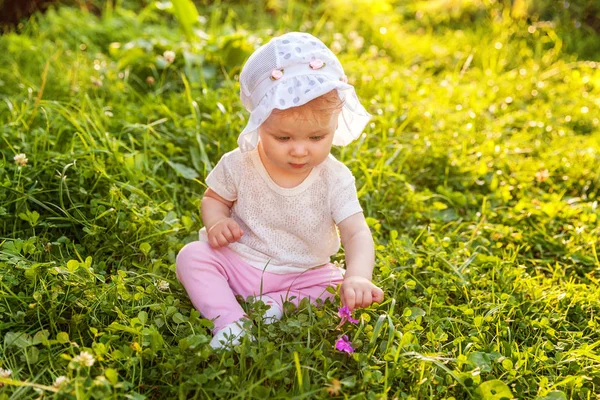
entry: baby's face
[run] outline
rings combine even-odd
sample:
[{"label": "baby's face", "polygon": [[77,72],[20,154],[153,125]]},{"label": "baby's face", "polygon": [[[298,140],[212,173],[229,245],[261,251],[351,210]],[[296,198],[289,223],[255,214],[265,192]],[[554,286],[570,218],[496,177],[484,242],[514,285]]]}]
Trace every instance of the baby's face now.
[{"label": "baby's face", "polygon": [[330,152],[334,134],[337,128],[338,117],[340,110],[329,113],[324,113],[296,112],[281,111],[272,114],[259,128],[259,135],[263,151],[268,160],[279,172],[291,174],[300,174],[305,173],[325,160]]}]

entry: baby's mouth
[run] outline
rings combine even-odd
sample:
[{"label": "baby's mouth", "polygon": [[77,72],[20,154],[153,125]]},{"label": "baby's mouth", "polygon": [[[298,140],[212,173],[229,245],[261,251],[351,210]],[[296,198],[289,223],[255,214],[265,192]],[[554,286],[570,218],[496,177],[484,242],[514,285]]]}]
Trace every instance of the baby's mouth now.
[{"label": "baby's mouth", "polygon": [[308,164],[309,163],[296,164],[298,163],[290,163],[290,165],[294,168],[302,168]]}]

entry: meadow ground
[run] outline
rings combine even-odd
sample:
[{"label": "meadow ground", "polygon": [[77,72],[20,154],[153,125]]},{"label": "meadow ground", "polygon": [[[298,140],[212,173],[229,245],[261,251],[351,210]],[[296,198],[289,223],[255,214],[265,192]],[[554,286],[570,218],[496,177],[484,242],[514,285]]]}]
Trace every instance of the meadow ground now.
[{"label": "meadow ground", "polygon": [[[593,2],[516,1],[499,4],[492,0],[447,1],[337,0],[324,3],[270,1],[205,3],[196,10],[172,8],[186,2],[89,2],[78,7],[62,5],[33,16],[0,37],[0,399],[187,398],[276,398],[597,399],[600,393],[600,208],[600,37],[594,28]],[[338,329],[337,303],[315,308],[303,303],[298,312],[288,309],[282,321],[266,327],[259,321],[265,305],[242,302],[255,323],[253,343],[245,341],[231,352],[214,352],[208,345],[211,323],[195,312],[174,273],[175,256],[184,244],[197,238],[204,178],[223,152],[233,149],[247,116],[239,101],[237,75],[247,55],[272,35],[294,30],[312,32],[337,52],[353,85],[374,118],[359,141],[333,151],[355,174],[360,199],[378,247],[374,281],[385,290],[386,301],[354,314],[361,322]],[[334,350],[334,342],[345,333],[356,350],[351,355]]]}]

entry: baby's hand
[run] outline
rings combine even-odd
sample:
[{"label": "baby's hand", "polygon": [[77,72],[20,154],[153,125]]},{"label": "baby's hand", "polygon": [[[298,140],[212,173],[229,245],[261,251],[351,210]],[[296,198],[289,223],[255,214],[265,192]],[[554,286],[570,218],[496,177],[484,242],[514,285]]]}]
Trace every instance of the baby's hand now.
[{"label": "baby's hand", "polygon": [[220,220],[207,231],[208,240],[210,245],[214,248],[218,248],[226,246],[231,243],[238,241],[244,233],[236,221],[231,218],[225,218]]},{"label": "baby's hand", "polygon": [[383,291],[368,279],[361,276],[349,276],[344,278],[341,288],[340,295],[343,304],[348,307],[351,311],[355,308],[367,307],[374,302],[380,303],[383,299],[384,295]]}]

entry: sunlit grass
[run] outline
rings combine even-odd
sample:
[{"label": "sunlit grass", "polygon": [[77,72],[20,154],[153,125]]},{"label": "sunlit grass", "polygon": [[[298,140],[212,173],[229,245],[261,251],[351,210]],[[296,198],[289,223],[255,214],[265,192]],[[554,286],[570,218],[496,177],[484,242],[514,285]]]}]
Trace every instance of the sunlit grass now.
[{"label": "sunlit grass", "polygon": [[[63,6],[32,18],[17,32],[0,36],[0,239],[0,368],[12,374],[1,378],[0,399],[48,396],[61,389],[57,398],[216,398],[309,398],[330,396],[360,398],[457,398],[589,399],[599,392],[600,233],[598,201],[600,194],[600,64],[577,54],[592,46],[575,31],[566,36],[559,25],[517,18],[494,2],[352,2],[307,5],[297,1],[199,6],[198,38],[187,41],[167,3],[154,3],[141,9],[133,2],[101,7],[102,15]],[[237,75],[245,58],[272,34],[301,29],[317,34],[337,52],[349,77],[374,119],[358,141],[333,153],[354,171],[362,204],[377,243],[375,281],[385,289],[385,302],[354,314],[361,322],[338,330],[337,304],[316,308],[304,303],[297,314],[290,307],[280,324],[262,325],[263,304],[242,302],[255,324],[252,329],[257,342],[245,342],[231,353],[214,353],[208,345],[212,323],[196,313],[174,274],[174,258],[184,244],[196,239],[201,223],[199,208],[205,177],[222,153],[233,149],[247,116],[239,101]],[[333,349],[341,334],[347,335],[356,351],[351,357]],[[95,356],[91,368],[77,362],[83,350]],[[28,163],[20,168],[13,157],[25,153]],[[176,52],[172,63],[164,51]]]}]

